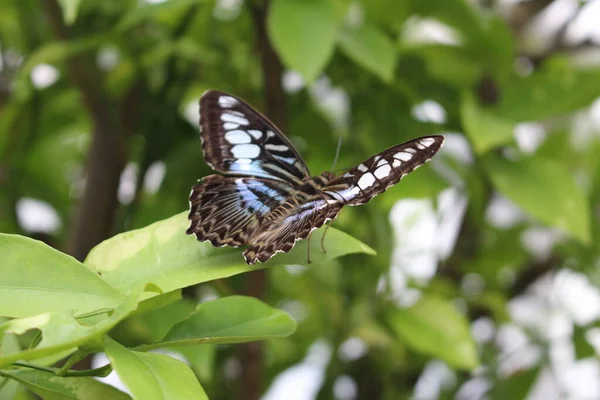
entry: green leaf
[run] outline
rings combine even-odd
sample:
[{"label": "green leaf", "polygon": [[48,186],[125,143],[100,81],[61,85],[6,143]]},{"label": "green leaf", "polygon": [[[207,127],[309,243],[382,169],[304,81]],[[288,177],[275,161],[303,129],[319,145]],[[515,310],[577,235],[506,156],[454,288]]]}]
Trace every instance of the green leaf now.
[{"label": "green leaf", "polygon": [[346,55],[367,70],[373,73],[379,77],[385,82],[390,82],[393,80],[396,63],[396,49],[390,38],[386,36],[383,32],[373,25],[364,24],[357,28],[347,28],[342,31],[339,37],[339,41],[341,49]]},{"label": "green leaf", "polygon": [[80,400],[107,399],[122,400],[131,399],[130,396],[109,385],[100,382],[90,377],[58,377],[49,372],[30,370],[15,370],[2,373],[20,383],[41,397],[46,400]]},{"label": "green leaf", "polygon": [[475,152],[481,155],[493,148],[511,142],[513,138],[513,131],[514,123],[499,115],[492,109],[481,107],[477,102],[472,94],[468,93],[464,93],[461,106],[461,115],[462,121],[465,131],[474,147]]},{"label": "green leaf", "polygon": [[[8,377],[0,375],[0,399],[13,399],[19,387],[18,383]],[[14,353],[20,351],[20,345],[18,340],[15,336],[11,336],[0,342],[0,354]],[[8,320],[7,319],[0,317],[0,325]]]},{"label": "green leaf", "polygon": [[[150,281],[163,291],[167,292],[199,283],[227,277],[245,272],[253,271],[260,268],[247,266],[243,258],[241,249],[217,248],[207,242],[199,243],[194,237],[184,234],[188,224],[186,211],[171,218],[157,222],[147,227],[118,235],[104,242],[92,249],[85,263],[100,273],[107,282],[125,292],[131,288]],[[348,235],[331,227],[327,234],[325,242],[327,253],[323,254],[319,246],[323,229],[313,232],[311,257],[316,265],[344,255],[359,252],[374,254],[373,250],[364,244]],[[276,256],[265,264],[270,266],[285,264],[306,264],[307,240],[298,242],[291,253]],[[147,292],[147,296],[156,295]]]},{"label": "green leaf", "polygon": [[590,243],[591,239],[590,212],[590,207],[583,191],[575,182],[567,170],[560,164],[552,160],[539,157],[526,158],[513,162],[491,155],[484,162],[495,187],[506,196],[517,204],[526,212],[543,223],[563,229],[577,239],[584,243]]},{"label": "green leaf", "polygon": [[204,391],[191,370],[187,365],[166,355],[154,353],[145,353],[129,350],[106,336],[105,343],[105,350],[114,369],[133,394],[135,398],[148,400],[159,399],[180,399],[201,400],[208,399]]},{"label": "green leaf", "polygon": [[[164,306],[147,312],[131,316],[124,321],[110,334],[114,339],[118,340],[122,343],[126,340],[136,340],[143,343],[152,343],[157,342],[164,337],[174,324],[189,316],[196,308],[196,303],[186,299],[181,299]],[[163,296],[157,296],[145,301],[151,301]],[[126,335],[120,340],[121,335]]]},{"label": "green leaf", "polygon": [[588,105],[597,98],[600,91],[600,68],[592,68],[580,69],[566,60],[561,58],[546,60],[542,69],[524,78],[517,78],[502,88],[501,100],[497,108],[498,114],[515,121],[528,121],[544,119],[573,111]]},{"label": "green leaf", "polygon": [[393,309],[387,317],[394,331],[411,347],[418,351],[435,356],[458,368],[462,368],[471,370],[477,367],[479,363],[476,346],[470,335],[469,324],[465,317],[459,313],[449,301],[432,294],[424,294],[422,298],[413,306],[407,309]]},{"label": "green leaf", "polygon": [[488,394],[491,400],[518,399],[523,399],[528,398],[528,394],[540,372],[540,368],[534,368],[526,371],[520,370],[516,371],[514,374],[506,379],[497,381]]},{"label": "green leaf", "polygon": [[81,0],[59,0],[60,5],[63,10],[63,18],[66,24],[69,25],[73,24],[76,20],[77,14]]},{"label": "green leaf", "polygon": [[133,7],[126,13],[118,24],[117,29],[121,31],[125,31],[133,28],[139,24],[151,19],[156,19],[174,12],[178,12],[184,8],[195,4],[199,4],[207,2],[207,0],[170,0],[168,1],[164,1],[151,3],[147,2],[141,2],[138,7]]},{"label": "green leaf", "polygon": [[328,0],[273,0],[271,3],[267,23],[268,33],[272,44],[286,66],[298,72],[310,84],[321,72],[333,55],[337,25],[336,11],[332,2]]},{"label": "green leaf", "polygon": [[66,312],[50,312],[26,318],[11,320],[0,326],[0,344],[11,337],[6,334],[21,335],[31,330],[36,329],[41,331],[41,340],[36,347],[10,353],[0,354],[0,367],[7,365],[19,360],[28,360],[37,359],[72,349],[87,343],[113,328],[116,324],[127,316],[136,306],[140,291],[137,291],[128,297],[107,317],[92,325],[82,322]]},{"label": "green leaf", "polygon": [[287,313],[273,308],[255,298],[242,296],[231,296],[199,304],[194,312],[185,319],[174,325],[161,342],[143,348],[153,348],[192,345],[203,343],[223,344],[228,343],[239,343],[260,340],[275,337],[283,337],[292,334],[296,328],[296,323]]},{"label": "green leaf", "polygon": [[103,308],[114,308],[123,301],[124,296],[87,267],[71,257],[52,248],[41,242],[23,236],[0,233],[0,252],[2,259],[0,266],[0,315],[18,318],[35,315],[46,312],[56,312],[71,311],[76,315],[86,313]]}]

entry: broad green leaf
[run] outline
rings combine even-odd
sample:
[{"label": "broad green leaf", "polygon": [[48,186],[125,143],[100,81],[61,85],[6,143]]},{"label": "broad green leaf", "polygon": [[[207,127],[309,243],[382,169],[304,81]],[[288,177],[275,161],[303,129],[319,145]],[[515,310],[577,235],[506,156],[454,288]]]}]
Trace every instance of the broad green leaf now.
[{"label": "broad green leaf", "polygon": [[[102,275],[107,282],[123,291],[147,282],[151,282],[163,291],[167,292],[199,283],[227,277],[261,268],[248,266],[243,259],[242,249],[216,248],[207,242],[199,243],[194,237],[184,234],[188,224],[186,211],[171,218],[157,222],[147,227],[118,235],[100,244],[91,251],[85,263]],[[311,257],[314,264],[322,264],[343,255],[359,252],[373,254],[373,250],[364,244],[348,235],[331,227],[328,232],[325,241],[327,253],[323,254],[320,248],[320,240],[323,230],[313,232]],[[298,264],[305,264],[307,255],[306,240],[297,243],[292,253],[276,255],[265,265]]]},{"label": "broad green leaf", "polygon": [[339,37],[339,41],[341,49],[344,53],[358,64],[376,75],[385,82],[390,82],[393,80],[397,56],[395,47],[391,40],[383,32],[373,25],[364,24],[356,28],[347,28],[342,31]]},{"label": "broad green leaf", "polygon": [[77,315],[104,308],[115,308],[125,297],[87,267],[71,257],[52,248],[41,242],[23,236],[0,233],[0,253],[2,257],[0,264],[0,315],[18,318],[40,314],[46,312],[56,312],[71,311]]},{"label": "broad green leaf", "polygon": [[417,46],[412,46],[401,49],[399,57],[414,55],[424,60],[426,64],[426,68],[431,77],[449,85],[460,88],[471,89],[482,76],[483,67],[478,59],[479,53],[462,47],[449,45],[435,44],[424,44]]},{"label": "broad green leaf", "polygon": [[0,354],[0,367],[7,365],[19,360],[28,360],[37,359],[76,348],[107,332],[128,315],[136,306],[140,291],[128,297],[107,317],[92,325],[84,323],[65,312],[50,312],[26,318],[11,320],[0,326],[0,343],[9,338],[8,334],[22,335],[28,331],[35,329],[41,331],[41,340],[36,347],[10,353]]},{"label": "broad green leaf", "polygon": [[[0,375],[0,399],[13,399],[18,389],[18,383],[8,377]],[[20,350],[20,346],[19,342],[17,338],[13,336],[9,336],[4,340],[0,342],[0,354],[4,354],[17,352]],[[0,317],[0,326],[9,319]]]},{"label": "broad green leaf", "polygon": [[[111,337],[120,342],[125,344],[124,340],[137,340],[140,343],[152,343],[157,342],[164,337],[173,325],[189,316],[196,309],[196,304],[190,300],[186,299],[181,299],[159,308],[131,316],[124,321],[111,333]],[[157,296],[145,301],[151,301],[163,296]],[[124,335],[123,340],[118,340]]]},{"label": "broad green leaf", "polygon": [[600,91],[600,68],[583,68],[573,65],[568,61],[562,58],[557,58],[546,61],[541,69],[524,78],[516,78],[503,87],[500,102],[497,107],[497,113],[514,121],[529,121],[543,119],[573,111],[588,105],[597,98]]},{"label": "broad green leaf", "polygon": [[209,399],[189,367],[180,361],[162,354],[152,353],[145,353],[129,350],[106,336],[105,343],[105,351],[118,375],[127,386],[136,399],[152,400],[157,399],[181,399],[200,400]]},{"label": "broad green leaf", "polygon": [[221,344],[226,343],[239,343],[277,337],[289,336],[296,330],[296,323],[287,313],[273,308],[255,298],[242,296],[230,296],[199,304],[194,312],[185,319],[174,325],[161,342],[147,346],[143,348],[153,348],[192,345],[203,343]]},{"label": "broad green leaf", "polygon": [[394,331],[411,347],[418,351],[437,357],[458,368],[473,369],[477,367],[479,363],[476,346],[471,336],[468,322],[464,316],[459,313],[449,301],[432,294],[426,294],[413,306],[406,309],[394,309],[388,314],[388,319]]},{"label": "broad green leaf", "polygon": [[507,197],[516,203],[526,212],[543,223],[563,229],[577,239],[584,243],[589,243],[591,239],[590,212],[589,204],[583,191],[575,182],[573,178],[562,165],[550,159],[545,159],[541,157],[531,157],[512,162],[499,157],[490,155],[485,161],[486,168],[495,187]]},{"label": "broad green leaf", "polygon": [[47,372],[32,370],[14,370],[12,371],[4,371],[6,375],[23,385],[41,397],[45,400],[94,400],[99,399],[124,400],[131,399],[130,396],[109,385],[100,382],[90,377],[59,377]]},{"label": "broad green leaf", "polygon": [[488,109],[481,107],[470,93],[464,93],[461,106],[461,115],[462,121],[465,131],[474,147],[475,152],[481,155],[497,146],[509,143],[513,138],[513,131],[514,123],[499,115],[492,109]]},{"label": "broad green leaf", "polygon": [[524,399],[529,398],[528,395],[533,386],[536,379],[540,374],[540,368],[534,368],[525,371],[521,370],[515,371],[513,375],[505,379],[496,381],[488,394],[488,398],[492,400],[517,399]]},{"label": "broad green leaf", "polygon": [[332,1],[326,0],[272,0],[270,7],[267,24],[269,36],[272,44],[286,66],[298,72],[309,83],[313,81],[325,67],[333,55],[337,25],[336,11]]},{"label": "broad green leaf", "polygon": [[201,346],[181,346],[167,349],[167,350],[179,353],[185,357],[193,371],[202,383],[207,382],[211,382],[215,373],[215,362],[217,345],[206,344]]},{"label": "broad green leaf", "polygon": [[81,0],[59,0],[60,5],[63,11],[63,19],[67,25],[71,25],[76,19],[78,10]]}]

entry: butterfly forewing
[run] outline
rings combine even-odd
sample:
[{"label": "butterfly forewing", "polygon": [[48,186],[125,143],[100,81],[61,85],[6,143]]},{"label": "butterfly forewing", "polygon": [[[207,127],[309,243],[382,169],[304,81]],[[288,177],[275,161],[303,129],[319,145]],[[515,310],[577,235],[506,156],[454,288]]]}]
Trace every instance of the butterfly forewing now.
[{"label": "butterfly forewing", "polygon": [[390,148],[370,158],[331,182],[322,190],[328,195],[344,204],[353,206],[363,204],[393,185],[399,182],[401,178],[431,159],[441,147],[444,140],[443,136],[436,135],[419,138]]},{"label": "butterfly forewing", "polygon": [[205,93],[200,100],[200,119],[201,135],[205,160],[212,168],[225,174],[254,176],[264,178],[286,181],[298,184],[309,176],[308,168],[291,143],[268,119],[239,98],[223,92],[212,90]]},{"label": "butterfly forewing", "polygon": [[189,217],[191,224],[187,231],[188,234],[195,234],[199,241],[209,240],[214,246],[221,246],[226,245],[236,247],[248,244],[248,239],[255,233],[264,215],[268,214],[286,200],[292,190],[291,186],[283,182],[256,178],[240,177],[228,177],[216,175],[212,175],[205,178],[193,188],[190,198],[191,207]]}]

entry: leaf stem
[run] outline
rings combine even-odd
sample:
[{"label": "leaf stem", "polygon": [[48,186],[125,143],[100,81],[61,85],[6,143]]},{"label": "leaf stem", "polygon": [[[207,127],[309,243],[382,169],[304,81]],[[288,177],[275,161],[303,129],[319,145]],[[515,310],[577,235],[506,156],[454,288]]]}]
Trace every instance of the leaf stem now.
[{"label": "leaf stem", "polygon": [[56,368],[46,367],[34,364],[23,362],[15,362],[10,365],[34,369],[46,372],[51,373],[56,376],[65,377],[105,377],[112,372],[112,368],[111,364],[107,364],[101,367],[93,369],[81,370],[76,370],[62,371],[62,368]]}]

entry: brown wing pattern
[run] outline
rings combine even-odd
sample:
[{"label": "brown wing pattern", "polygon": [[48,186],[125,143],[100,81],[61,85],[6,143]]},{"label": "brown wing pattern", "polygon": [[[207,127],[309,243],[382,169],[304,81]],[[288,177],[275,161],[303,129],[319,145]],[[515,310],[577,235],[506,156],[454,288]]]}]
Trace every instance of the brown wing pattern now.
[{"label": "brown wing pattern", "polygon": [[401,178],[431,159],[440,149],[444,140],[443,136],[436,135],[418,138],[390,148],[370,158],[331,182],[322,190],[327,195],[345,205],[355,206],[365,203],[391,186],[399,182]]},{"label": "brown wing pattern", "polygon": [[209,240],[214,246],[228,246],[237,247],[248,244],[248,240],[258,227],[262,218],[272,210],[277,208],[289,195],[292,190],[291,186],[282,182],[255,178],[235,177],[227,177],[216,175],[212,175],[202,179],[192,190],[190,197],[191,210],[189,214],[190,226],[187,230],[186,234],[194,234],[199,241]]},{"label": "brown wing pattern", "polygon": [[343,206],[337,202],[329,203],[320,196],[300,201],[293,197],[281,205],[267,216],[265,218],[259,230],[249,240],[251,246],[243,253],[247,263],[251,265],[257,262],[265,262],[279,252],[287,253],[293,248],[296,242],[309,236],[312,231],[320,227],[329,220],[335,219]]}]

